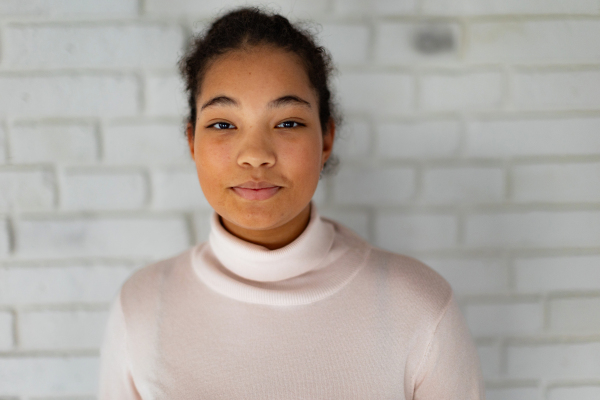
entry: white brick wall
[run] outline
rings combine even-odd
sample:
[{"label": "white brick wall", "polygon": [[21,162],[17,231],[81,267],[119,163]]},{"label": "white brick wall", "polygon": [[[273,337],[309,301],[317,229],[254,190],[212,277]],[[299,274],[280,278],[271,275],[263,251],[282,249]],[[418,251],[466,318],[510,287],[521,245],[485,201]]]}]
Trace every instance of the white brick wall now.
[{"label": "white brick wall", "polygon": [[542,378],[551,379],[596,379],[600,371],[600,343],[573,343],[571,344],[557,343],[537,345],[521,345],[509,346],[507,350],[507,376],[513,379],[538,379]]},{"label": "white brick wall", "polygon": [[548,400],[567,400],[571,399],[586,400],[590,400],[597,399],[600,395],[600,385],[598,386],[567,387],[559,387],[550,389]]},{"label": "white brick wall", "polygon": [[20,314],[18,330],[20,348],[26,350],[39,350],[94,349],[100,346],[103,334],[103,330],[108,316],[108,311],[77,310],[69,311],[40,310],[38,311],[24,311]]},{"label": "white brick wall", "polygon": [[559,118],[535,119],[527,118],[472,121],[468,125],[467,129],[466,152],[468,156],[479,158],[502,158],[536,156],[596,155],[600,155],[600,137],[597,133],[600,129],[600,119],[583,117],[579,118]]},{"label": "white brick wall", "polygon": [[500,72],[449,72],[445,73],[428,74],[421,77],[419,98],[420,102],[420,108],[427,111],[450,111],[473,110],[487,110],[500,108],[504,95],[506,84]]},{"label": "white brick wall", "polygon": [[594,19],[584,20],[553,20],[514,22],[487,22],[470,24],[468,39],[470,45],[465,58],[470,62],[481,63],[517,63],[521,64],[556,63],[591,63],[600,61],[600,45],[590,45],[587,38],[600,35],[600,21]]},{"label": "white brick wall", "polygon": [[0,393],[42,396],[55,395],[79,395],[93,393],[97,390],[97,376],[99,369],[98,357],[80,356],[61,357],[41,356],[37,357],[29,356],[6,356],[0,359]]},{"label": "white brick wall", "polygon": [[594,0],[572,0],[568,1],[556,0],[529,0],[525,1],[515,0],[506,0],[501,2],[493,0],[423,0],[423,9],[426,14],[443,15],[466,16],[477,15],[496,15],[509,14],[507,15],[530,14],[594,14],[598,14],[598,3]]},{"label": "white brick wall", "polygon": [[346,110],[350,115],[354,114],[369,113],[376,115],[392,115],[408,111],[413,108],[413,99],[414,83],[409,75],[382,72],[378,73],[358,73],[350,72],[341,76],[337,85],[337,93],[344,110]]},{"label": "white brick wall", "polygon": [[8,312],[4,311],[0,311],[0,351],[5,351],[9,350],[13,347],[14,343],[13,332],[14,319],[12,314]]},{"label": "white brick wall", "polygon": [[98,162],[98,142],[94,125],[87,123],[72,123],[42,124],[22,123],[11,126],[11,160],[17,164],[54,163],[73,163],[80,164]]},{"label": "white brick wall", "polygon": [[68,256],[73,257],[86,256],[107,257],[142,257],[146,256],[157,257],[165,257],[184,250],[189,243],[189,236],[186,221],[181,217],[124,217],[118,218],[114,217],[92,218],[40,219],[36,218],[22,219],[18,224],[16,236],[17,247],[16,252],[18,256],[35,258]]},{"label": "white brick wall", "polygon": [[[420,258],[442,274],[452,285],[476,340],[490,400],[596,400],[600,395],[600,166],[600,8],[599,0],[276,0],[268,4],[292,18],[312,18],[321,41],[331,50],[339,72],[333,81],[346,122],[338,130],[337,151],[343,161],[338,175],[321,181],[315,198],[322,214],[345,224],[376,245]],[[0,398],[26,400],[95,398],[98,348],[108,306],[124,280],[137,268],[206,240],[211,210],[201,192],[183,133],[186,102],[175,64],[190,33],[200,31],[216,13],[244,0],[0,0]]]},{"label": "white brick wall", "polygon": [[21,69],[88,68],[119,68],[123,69],[139,67],[150,68],[171,68],[176,61],[183,38],[181,27],[158,24],[124,24],[112,25],[87,23],[82,25],[67,26],[54,24],[48,25],[26,23],[6,26],[4,39],[6,44],[5,63],[8,68]]},{"label": "white brick wall", "polygon": [[514,73],[514,108],[526,110],[594,110],[600,108],[600,70],[580,70],[534,71],[527,70]]},{"label": "white brick wall", "polygon": [[460,144],[460,124],[455,121],[450,120],[446,121],[423,121],[404,123],[382,123],[377,125],[377,156],[384,158],[398,159],[411,158],[437,158],[451,157],[455,156],[458,151]]},{"label": "white brick wall", "polygon": [[148,180],[144,173],[140,171],[93,169],[83,169],[69,169],[64,172],[63,183],[63,208],[71,210],[92,210],[115,209],[140,209],[147,203],[148,193]]},{"label": "white brick wall", "polygon": [[139,87],[136,79],[131,76],[98,74],[72,75],[62,72],[57,74],[37,74],[19,75],[0,73],[0,92],[4,94],[0,99],[0,117],[64,117],[85,116],[89,117],[101,115],[106,116],[136,115],[140,106],[137,94]]}]

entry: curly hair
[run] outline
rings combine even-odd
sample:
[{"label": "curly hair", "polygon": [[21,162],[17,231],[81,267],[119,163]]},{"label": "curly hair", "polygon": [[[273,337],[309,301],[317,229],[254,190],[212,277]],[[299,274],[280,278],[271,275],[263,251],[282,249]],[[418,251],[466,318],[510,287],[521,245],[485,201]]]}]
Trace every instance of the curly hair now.
[{"label": "curly hair", "polygon": [[[194,128],[197,115],[197,98],[200,92],[204,76],[211,62],[220,56],[230,51],[246,49],[257,46],[270,45],[298,55],[303,64],[310,82],[317,94],[319,109],[319,118],[323,135],[327,132],[329,121],[333,120],[337,125],[341,123],[330,88],[330,78],[334,70],[333,62],[329,53],[324,47],[318,45],[312,33],[296,25],[291,24],[287,18],[275,13],[264,11],[257,7],[243,7],[228,12],[213,22],[207,30],[192,39],[187,50],[179,62],[180,72],[185,82],[189,108],[188,121]],[[325,172],[330,172],[337,163],[336,157],[330,157],[325,166]]]}]

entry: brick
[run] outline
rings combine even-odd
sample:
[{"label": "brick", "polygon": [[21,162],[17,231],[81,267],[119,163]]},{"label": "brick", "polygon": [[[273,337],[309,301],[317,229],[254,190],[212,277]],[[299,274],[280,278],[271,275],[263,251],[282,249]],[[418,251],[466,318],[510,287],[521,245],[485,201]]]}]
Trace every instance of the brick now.
[{"label": "brick", "polygon": [[345,73],[340,76],[336,85],[337,91],[343,110],[348,114],[359,113],[368,113],[376,115],[394,115],[408,111],[413,108],[413,101],[414,83],[412,78],[406,74],[384,73]]},{"label": "brick", "polygon": [[7,159],[6,154],[7,147],[6,140],[6,132],[1,122],[0,123],[0,164],[1,164],[5,163]]},{"label": "brick", "polygon": [[469,26],[468,41],[469,45],[465,55],[466,60],[475,63],[568,63],[591,63],[600,61],[600,45],[589,40],[590,37],[596,37],[600,35],[600,21],[594,20],[561,20],[489,22],[474,23]]},{"label": "brick", "polygon": [[54,311],[46,310],[39,311],[22,312],[19,317],[19,340],[20,348],[28,350],[99,349],[108,315],[108,311]]},{"label": "brick", "polygon": [[354,212],[342,211],[336,208],[323,208],[325,209],[319,210],[321,215],[325,218],[330,219],[347,227],[366,240],[370,240],[369,229],[369,218],[366,212]]},{"label": "brick", "polygon": [[94,126],[89,124],[27,124],[22,123],[12,126],[11,145],[11,157],[14,163],[38,163],[42,162],[65,163],[86,163],[95,162],[98,157],[98,145]]},{"label": "brick", "polygon": [[405,15],[415,13],[416,9],[416,0],[399,1],[389,0],[376,0],[368,2],[359,0],[335,0],[333,5],[335,14],[346,16],[361,16],[374,14],[387,16],[392,15]]},{"label": "brick", "polygon": [[327,178],[325,175],[319,182],[316,189],[314,195],[313,193],[312,201],[318,206],[320,206],[326,203],[327,199]]},{"label": "brick", "polygon": [[423,12],[427,14],[460,16],[471,15],[497,15],[506,14],[510,15],[521,14],[597,14],[598,8],[598,3],[594,0],[571,0],[566,2],[561,0],[530,0],[526,1],[514,0],[507,0],[500,2],[493,0],[423,0],[422,5]]},{"label": "brick", "polygon": [[600,242],[600,213],[592,211],[570,212],[554,212],[532,211],[530,212],[512,212],[493,214],[477,214],[468,216],[466,222],[466,245],[476,247],[487,247],[514,248],[537,247],[545,248],[560,247],[597,247]]},{"label": "brick", "polygon": [[16,0],[2,0],[0,3],[0,15],[7,16],[11,15],[18,16],[25,16],[29,15],[42,16],[89,16],[93,17],[110,15],[119,16],[133,16],[137,15],[138,9],[138,4],[136,0],[30,0],[26,1]]},{"label": "brick", "polygon": [[590,71],[563,71],[541,72],[518,72],[514,74],[514,106],[518,109],[543,110],[594,110],[600,107],[600,71],[588,70]]},{"label": "brick", "polygon": [[49,117],[96,116],[101,115],[105,117],[129,115],[136,114],[138,110],[138,86],[136,80],[132,77],[125,76],[95,75],[68,75],[54,74],[46,76],[26,76],[22,75],[10,76],[6,75],[0,76],[0,92],[4,94],[0,98],[0,116],[7,115],[13,117],[25,116],[30,117]]},{"label": "brick", "polygon": [[181,209],[185,210],[210,209],[210,205],[205,198],[202,192],[195,168],[191,167],[184,169],[164,169],[156,172],[154,176],[154,206],[160,209]]},{"label": "brick", "polygon": [[4,351],[9,350],[13,347],[13,317],[10,312],[0,311],[0,351]]},{"label": "brick", "polygon": [[0,211],[7,211],[12,209],[19,210],[47,210],[53,208],[55,200],[54,178],[52,173],[43,169],[25,170],[12,168],[0,169]]},{"label": "brick", "polygon": [[541,293],[557,291],[571,291],[600,290],[600,256],[574,256],[572,257],[548,257],[524,258],[515,260],[515,264],[516,288],[518,292],[525,293]]},{"label": "brick", "polygon": [[542,400],[541,392],[538,388],[522,387],[518,387],[518,388],[486,389],[486,400]]},{"label": "brick", "polygon": [[42,357],[20,356],[18,357],[6,357],[0,358],[0,393],[27,395],[78,395],[87,394],[91,395],[97,392],[97,382],[99,371],[99,357],[81,356],[57,357]]},{"label": "brick", "polygon": [[581,334],[600,333],[600,319],[597,317],[600,310],[600,298],[573,298],[571,299],[555,299],[549,302],[550,310],[550,327],[553,332],[576,334]]},{"label": "brick", "polygon": [[148,164],[152,165],[163,164],[192,164],[188,145],[180,124],[174,123],[147,123],[143,124],[111,125],[106,127],[104,131],[104,156],[107,163],[122,164]]},{"label": "brick", "polygon": [[406,203],[413,195],[415,191],[415,171],[410,168],[391,168],[371,169],[346,168],[341,170],[334,180],[334,196],[336,203],[343,204],[363,204],[367,205],[392,204],[399,204]]},{"label": "brick", "polygon": [[455,216],[442,214],[438,215],[403,215],[383,213],[376,216],[375,224],[375,243],[381,247],[393,251],[403,251],[407,252],[414,251],[455,248],[457,244],[458,222]]},{"label": "brick", "polygon": [[113,25],[88,23],[84,25],[46,25],[42,24],[10,25],[5,29],[6,50],[4,60],[9,67],[23,69],[76,68],[175,68],[183,43],[183,33],[179,27],[162,24],[126,24]]},{"label": "brick", "polygon": [[501,105],[505,84],[503,77],[500,73],[492,72],[473,72],[469,73],[451,73],[422,75],[420,89],[420,107],[425,110],[440,111],[498,109]]},{"label": "brick", "polygon": [[[217,14],[221,15],[227,10],[237,6],[249,5],[246,1],[240,0],[229,1],[226,7],[221,0],[206,0],[202,1],[186,0],[174,0],[167,2],[160,0],[148,0],[145,4],[145,9],[146,13],[161,16],[180,16],[184,17],[195,16],[203,16],[209,18],[214,18]],[[292,0],[277,0],[268,2],[268,6],[275,11],[282,14],[293,21],[299,18],[319,19],[324,14],[328,11],[328,2],[317,0],[308,0],[300,2]]]},{"label": "brick", "polygon": [[426,170],[423,175],[423,200],[428,203],[438,204],[449,203],[456,203],[460,204],[469,203],[479,203],[502,202],[504,199],[504,192],[505,182],[503,168],[487,167],[451,167],[449,168],[438,168]]},{"label": "brick", "polygon": [[513,200],[517,202],[600,202],[600,185],[596,185],[600,180],[600,163],[570,163],[568,164],[547,164],[521,165],[513,167],[512,174],[512,184]]},{"label": "brick", "polygon": [[468,325],[473,335],[480,336],[526,335],[540,333],[543,326],[543,308],[541,304],[537,303],[509,303],[507,304],[470,304],[466,306],[465,315]]},{"label": "brick", "polygon": [[150,257],[163,257],[172,256],[182,251],[189,246],[188,228],[185,219],[174,217],[154,217],[150,218],[136,217],[122,218],[74,218],[58,220],[32,219],[22,219],[17,230],[17,251],[20,255],[34,258],[80,256],[96,256],[109,257],[113,256]]},{"label": "brick", "polygon": [[146,81],[146,114],[160,116],[171,116],[182,117],[188,112],[187,105],[187,96],[184,92],[184,86],[180,78],[175,75],[150,75]]},{"label": "brick", "polygon": [[455,156],[459,148],[460,142],[460,126],[458,122],[449,120],[447,121],[423,121],[403,123],[383,123],[376,126],[377,144],[377,154],[383,157],[390,158],[414,158],[418,159],[440,157],[451,157]]},{"label": "brick", "polygon": [[410,22],[404,23],[384,23],[377,24],[376,31],[376,40],[374,49],[376,62],[383,64],[408,64],[426,62],[435,62],[446,63],[458,60],[458,52],[460,45],[461,30],[458,24],[451,24],[443,22],[433,23],[414,23]]},{"label": "brick", "polygon": [[466,146],[466,154],[471,157],[517,157],[521,156],[574,155],[600,154],[600,137],[597,133],[600,129],[600,118],[565,118],[563,119],[531,119],[475,121],[468,124]]},{"label": "brick", "polygon": [[[329,24],[323,26],[323,30],[319,35],[323,46],[330,51],[336,65],[355,64],[360,64],[368,62],[370,34],[368,26],[356,24]],[[352,42],[351,46],[347,45]]]},{"label": "brick", "polygon": [[109,303],[116,294],[121,285],[133,271],[133,266],[124,264],[108,265],[99,264],[85,265],[62,265],[50,264],[45,261],[38,264],[22,266],[18,265],[0,268],[0,304],[6,305],[21,304],[49,304],[79,302],[92,303]]},{"label": "brick", "polygon": [[496,346],[485,345],[481,345],[477,347],[483,377],[486,379],[497,379],[501,374],[501,361],[500,348]]},{"label": "brick", "polygon": [[600,343],[583,343],[569,344],[555,343],[557,344],[522,346],[509,346],[507,350],[507,377],[514,379],[558,379],[562,380],[575,379],[596,379],[600,372]]},{"label": "brick", "polygon": [[600,398],[600,386],[573,386],[571,387],[561,387],[549,388],[548,393],[548,400],[570,400],[574,399],[581,400],[595,400]]},{"label": "brick", "polygon": [[7,220],[0,217],[0,257],[8,255],[10,248],[10,238],[8,230],[9,229]]},{"label": "brick", "polygon": [[204,210],[205,211],[195,212],[193,221],[194,227],[194,231],[197,244],[208,240],[210,232],[210,219],[212,215],[212,211]]},{"label": "brick", "polygon": [[494,294],[504,293],[508,292],[509,282],[508,270],[504,262],[498,259],[457,259],[435,258],[425,258],[421,260],[432,267],[448,281],[457,295]]},{"label": "brick", "polygon": [[63,203],[65,208],[73,210],[80,210],[133,209],[140,208],[146,204],[149,190],[146,177],[139,171],[128,172],[124,171],[90,170],[71,170],[66,172],[63,181]]},{"label": "brick", "polygon": [[336,134],[334,149],[334,154],[338,154],[343,158],[363,158],[367,157],[370,151],[371,147],[372,138],[370,126],[366,121],[360,120],[352,120],[346,122]]}]

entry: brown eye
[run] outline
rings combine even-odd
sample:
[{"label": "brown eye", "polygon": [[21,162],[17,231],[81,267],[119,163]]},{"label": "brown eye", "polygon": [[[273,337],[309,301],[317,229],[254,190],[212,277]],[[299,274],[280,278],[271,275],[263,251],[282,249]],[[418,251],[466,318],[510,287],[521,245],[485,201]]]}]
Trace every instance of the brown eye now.
[{"label": "brown eye", "polygon": [[301,125],[301,124],[295,121],[284,121],[276,126],[276,127],[281,128],[294,128]]},{"label": "brown eye", "polygon": [[216,129],[234,129],[235,127],[235,126],[229,123],[223,122],[218,122],[216,123],[211,125],[208,127],[213,127]]}]

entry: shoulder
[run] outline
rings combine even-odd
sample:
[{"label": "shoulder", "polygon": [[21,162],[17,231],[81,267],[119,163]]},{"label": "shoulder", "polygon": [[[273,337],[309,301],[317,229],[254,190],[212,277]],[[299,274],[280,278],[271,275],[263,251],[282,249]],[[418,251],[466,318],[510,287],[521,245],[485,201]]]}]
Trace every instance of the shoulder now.
[{"label": "shoulder", "polygon": [[155,262],[139,269],[132,274],[122,285],[120,295],[124,313],[127,316],[132,315],[135,309],[135,314],[140,314],[146,312],[151,312],[155,308],[160,297],[167,287],[173,285],[183,273],[186,266],[190,266],[192,252],[203,244],[201,244],[190,248],[175,256]]},{"label": "shoulder", "polygon": [[444,309],[449,303],[452,296],[452,289],[449,284],[440,274],[424,263],[407,255],[399,254],[373,246],[350,229],[335,221],[326,218],[326,221],[334,225],[337,235],[342,238],[351,248],[361,248],[363,253],[367,254],[363,271],[365,276],[363,278],[378,286],[379,290],[384,290],[392,295],[396,294],[400,296],[418,300],[426,307],[439,310]]},{"label": "shoulder", "polygon": [[390,301],[414,305],[415,309],[436,318],[442,314],[448,306],[453,295],[451,287],[447,281],[437,272],[422,262],[414,258],[375,247],[357,235],[353,231],[334,221],[327,220],[334,224],[337,233],[353,248],[363,248],[362,252],[367,254],[359,279],[360,283],[372,287],[379,297],[386,296]]},{"label": "shoulder", "polygon": [[422,307],[438,315],[446,309],[453,295],[450,284],[437,272],[422,262],[414,258],[373,247],[366,266],[371,273],[379,277],[384,277],[390,289],[400,293],[403,298],[411,298]]}]

